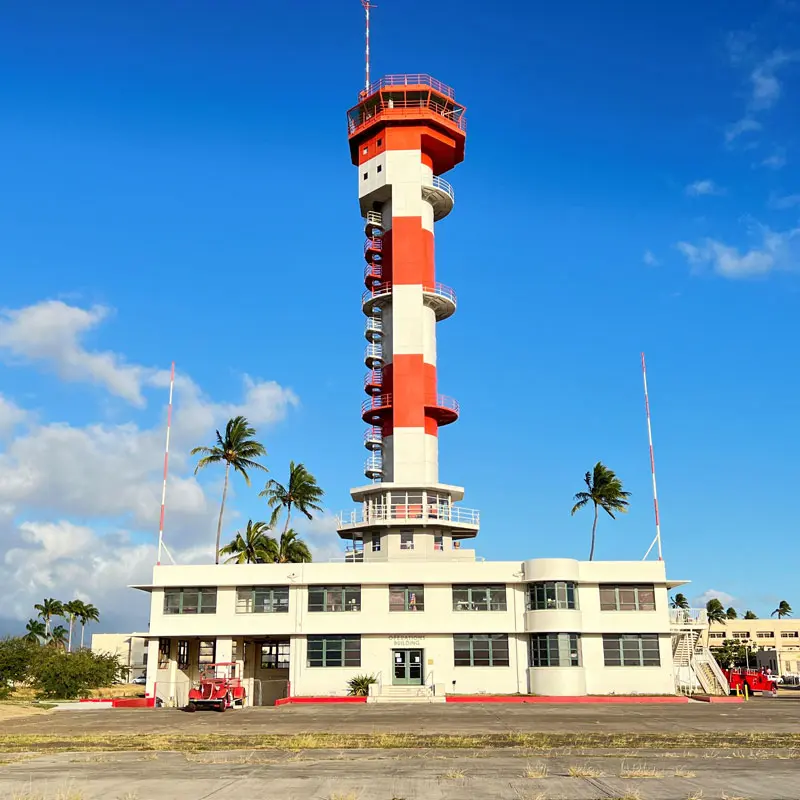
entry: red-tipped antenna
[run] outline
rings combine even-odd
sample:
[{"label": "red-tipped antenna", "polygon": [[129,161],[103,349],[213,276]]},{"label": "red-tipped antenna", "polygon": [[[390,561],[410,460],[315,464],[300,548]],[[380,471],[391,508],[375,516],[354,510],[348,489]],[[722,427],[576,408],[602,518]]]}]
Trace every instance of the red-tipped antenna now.
[{"label": "red-tipped antenna", "polygon": [[370,9],[378,7],[369,2],[369,0],[361,0],[361,4],[365,11],[365,21],[366,25],[365,30],[365,93],[369,94],[370,84]]},{"label": "red-tipped antenna", "polygon": [[172,361],[171,368],[170,385],[168,411],[166,439],[161,506],[158,544],[157,565],[161,565],[162,550],[166,548],[163,541],[163,537],[165,514],[165,506],[168,466],[168,461],[171,423],[173,400],[173,396],[175,369],[175,363]]},{"label": "red-tipped antenna", "polygon": [[641,359],[643,379],[649,446],[653,491],[655,520],[656,528],[656,536],[645,554],[644,558],[646,560],[653,547],[656,543],[659,561],[663,560],[662,553],[659,510],[658,503],[656,477],[651,423],[646,370],[645,354],[641,352]]}]

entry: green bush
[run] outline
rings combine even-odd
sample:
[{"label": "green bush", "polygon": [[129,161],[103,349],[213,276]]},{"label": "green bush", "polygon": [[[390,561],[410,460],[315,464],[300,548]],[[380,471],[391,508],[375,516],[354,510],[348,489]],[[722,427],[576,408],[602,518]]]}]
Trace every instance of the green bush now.
[{"label": "green bush", "polygon": [[369,686],[373,684],[377,683],[377,677],[373,675],[359,675],[351,679],[347,682],[349,688],[348,695],[361,697],[369,695]]},{"label": "green bush", "polygon": [[37,648],[29,667],[29,679],[40,697],[71,699],[87,696],[91,689],[110,685],[121,676],[121,667],[115,655],[99,654],[86,649],[67,654],[63,649],[47,646]]},{"label": "green bush", "polygon": [[28,676],[29,667],[39,646],[19,637],[6,637],[0,640],[0,700],[8,697],[12,690],[14,684],[26,680]]}]

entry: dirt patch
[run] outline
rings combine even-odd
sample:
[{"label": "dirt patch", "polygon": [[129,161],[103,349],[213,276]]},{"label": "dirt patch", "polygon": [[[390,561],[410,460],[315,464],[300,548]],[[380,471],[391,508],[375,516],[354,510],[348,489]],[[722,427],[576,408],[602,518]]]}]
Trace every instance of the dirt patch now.
[{"label": "dirt patch", "polygon": [[46,710],[31,705],[15,703],[0,703],[0,721],[13,720],[47,713]]}]

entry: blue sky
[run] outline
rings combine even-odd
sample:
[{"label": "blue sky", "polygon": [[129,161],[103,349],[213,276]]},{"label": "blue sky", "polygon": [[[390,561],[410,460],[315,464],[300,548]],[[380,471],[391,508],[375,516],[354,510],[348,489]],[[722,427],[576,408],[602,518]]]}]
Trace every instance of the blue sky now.
[{"label": "blue sky", "polygon": [[[492,559],[587,555],[591,515],[569,516],[585,470],[600,459],[617,471],[633,495],[630,515],[599,523],[599,558],[641,558],[654,532],[639,352],[647,353],[665,553],[671,577],[690,579],[692,598],[711,592],[764,616],[793,591],[799,547],[794,507],[798,414],[800,184],[797,97],[800,81],[800,3],[788,2],[627,3],[489,4],[472,0],[384,0],[372,17],[373,75],[424,71],[451,85],[469,110],[467,158],[449,177],[457,196],[455,211],[437,227],[437,277],[458,291],[459,313],[439,327],[439,389],[461,401],[463,417],[440,437],[441,479],[467,487],[466,504],[483,512],[478,554]],[[3,277],[0,326],[0,530],[4,545],[1,627],[15,628],[37,598],[78,593],[106,609],[105,626],[142,627],[144,604],[122,587],[147,576],[157,527],[166,394],[164,370],[177,361],[173,484],[168,498],[167,539],[185,559],[205,560],[212,547],[220,476],[192,480],[188,448],[208,441],[231,412],[244,411],[257,421],[273,476],[281,478],[290,458],[304,461],[324,486],[331,512],[349,507],[348,487],[363,483],[361,243],[355,172],[349,161],[344,118],[363,82],[363,24],[360,3],[168,2],[42,2],[7,8],[0,38],[0,186],[0,273]],[[226,535],[263,511],[252,490],[237,482],[226,519]],[[328,517],[305,531],[324,558],[335,543]]]}]

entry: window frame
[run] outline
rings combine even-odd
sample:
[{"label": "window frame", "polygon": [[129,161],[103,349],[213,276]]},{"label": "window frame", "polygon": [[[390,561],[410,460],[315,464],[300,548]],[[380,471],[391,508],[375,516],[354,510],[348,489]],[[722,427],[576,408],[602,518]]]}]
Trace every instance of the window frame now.
[{"label": "window frame", "polygon": [[406,531],[401,531],[400,536],[400,550],[410,551],[415,549],[414,533]]},{"label": "window frame", "polygon": [[[236,588],[235,614],[289,613],[289,585],[255,585]],[[260,606],[257,602],[259,594],[262,598]],[[266,597],[268,597],[269,609],[267,606]],[[283,595],[285,595],[285,602],[283,602]],[[246,597],[249,592],[249,598]]]},{"label": "window frame", "polygon": [[260,644],[260,667],[262,670],[275,669],[290,669],[290,641],[267,641]]},{"label": "window frame", "polygon": [[[599,584],[600,611],[623,612],[650,612],[658,610],[656,602],[654,584]],[[603,591],[608,592],[614,590],[614,607],[609,607],[608,601],[603,599]],[[641,600],[640,592],[652,593],[652,607],[648,607],[651,603]],[[633,592],[633,600],[621,598],[620,592]]]},{"label": "window frame", "polygon": [[[550,610],[578,610],[578,584],[574,581],[538,581],[528,585],[527,610],[533,611]],[[563,593],[563,597],[558,596]]]},{"label": "window frame", "polygon": [[[627,668],[631,667],[642,668],[661,668],[661,662],[659,634],[653,633],[643,634],[603,634],[603,644],[604,666],[608,668],[622,667]],[[644,644],[655,642],[655,647],[644,647]],[[634,660],[631,656],[634,648],[638,659]],[[618,653],[618,658],[613,658],[612,649]],[[645,651],[652,654],[645,657]],[[611,661],[619,661],[619,663],[608,663]],[[626,641],[630,646],[625,647]],[[630,645],[637,644],[635,648]],[[616,648],[611,648],[615,644]],[[653,651],[656,655],[652,656]]]},{"label": "window frame", "polygon": [[160,637],[158,640],[158,668],[164,668],[169,664],[171,653],[171,638],[167,637]]},{"label": "window frame", "polygon": [[216,639],[208,639],[204,640],[200,639],[198,643],[197,656],[197,663],[198,669],[202,669],[205,666],[216,663]]},{"label": "window frame", "polygon": [[[361,634],[332,635],[328,634],[308,636],[306,640],[306,667],[310,669],[319,668],[346,668],[361,667]],[[339,663],[328,663],[329,660],[336,662],[338,658]],[[315,653],[312,657],[312,644]],[[319,657],[315,654],[319,648]],[[334,646],[336,643],[340,644],[338,648]],[[317,660],[321,663],[311,663]]]},{"label": "window frame", "polygon": [[[358,585],[314,585],[308,587],[307,609],[309,613],[324,613],[361,612],[361,599],[362,587]],[[322,594],[322,603],[312,603],[312,597],[316,594]]]},{"label": "window frame", "polygon": [[[535,668],[548,668],[552,667],[565,668],[582,666],[581,637],[579,633],[561,632],[551,632],[545,633],[531,634],[529,645],[530,665]],[[564,652],[568,653],[566,659],[561,658]],[[572,655],[573,651],[577,654],[573,659]],[[570,663],[561,663],[565,660]]]},{"label": "window frame", "polygon": [[371,552],[381,552],[381,535],[378,533],[371,533]]},{"label": "window frame", "polygon": [[[170,587],[164,589],[163,606],[163,615],[168,616],[178,615],[215,614],[217,609],[217,587]],[[196,603],[186,605],[185,601],[190,598],[192,594],[196,594]],[[177,596],[177,604],[169,600]]]},{"label": "window frame", "polygon": [[177,645],[177,651],[176,656],[177,668],[181,670],[185,670],[189,668],[190,662],[190,649],[188,640],[178,640]]},{"label": "window frame", "polygon": [[[424,585],[389,585],[389,610],[391,613],[398,612],[424,612]],[[397,594],[403,593],[403,602],[402,607],[396,604],[393,607],[392,598],[392,593]],[[411,598],[414,594],[415,606],[411,608]]]},{"label": "window frame", "polygon": [[[500,633],[490,634],[453,634],[453,660],[454,668],[471,667],[510,667],[510,643],[508,634]],[[487,646],[477,648],[476,643]],[[484,661],[488,663],[475,663],[476,660]],[[463,663],[466,659],[470,663]]]},{"label": "window frame", "polygon": [[[452,596],[452,608],[454,612],[477,611],[502,612],[508,611],[507,594],[507,586],[503,584],[453,584],[451,588]],[[466,593],[463,598],[457,599],[457,593]]]}]

